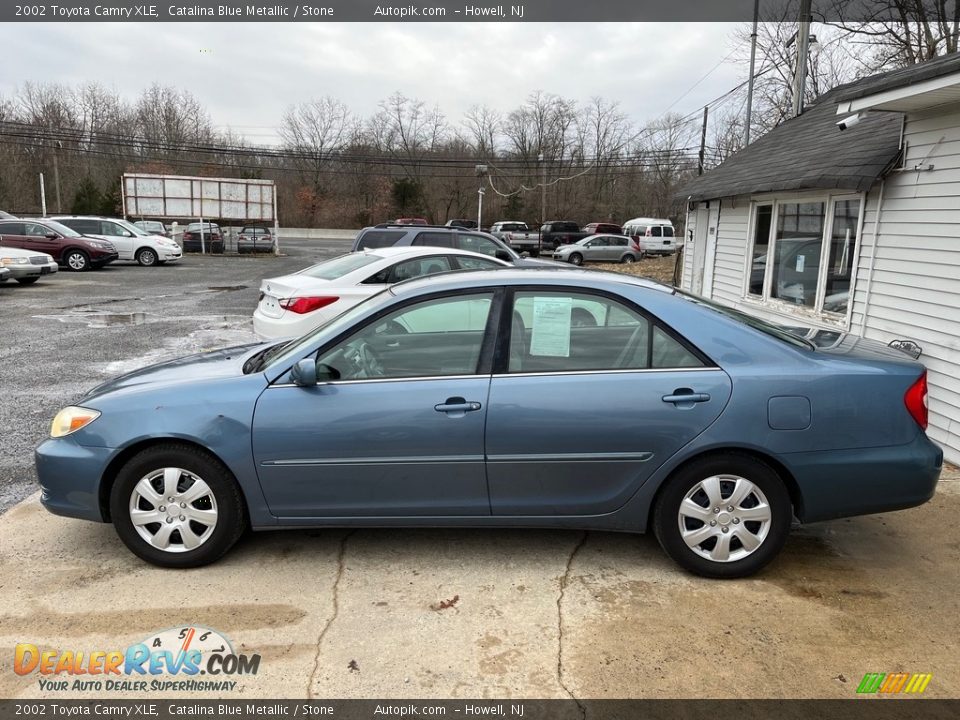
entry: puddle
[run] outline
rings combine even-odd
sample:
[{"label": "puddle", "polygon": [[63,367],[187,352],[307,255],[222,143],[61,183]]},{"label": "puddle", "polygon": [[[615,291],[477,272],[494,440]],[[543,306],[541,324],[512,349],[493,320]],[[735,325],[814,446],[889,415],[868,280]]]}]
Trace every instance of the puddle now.
[{"label": "puddle", "polygon": [[115,326],[138,325],[161,320],[159,316],[152,316],[147,313],[141,312],[115,313],[107,313],[84,311],[79,314],[51,315],[44,315],[32,316],[39,319],[54,320],[65,323],[82,323],[92,328],[99,328]]},{"label": "puddle", "polygon": [[213,291],[237,291],[249,288],[245,285],[234,285],[232,286],[208,286],[208,290]]}]

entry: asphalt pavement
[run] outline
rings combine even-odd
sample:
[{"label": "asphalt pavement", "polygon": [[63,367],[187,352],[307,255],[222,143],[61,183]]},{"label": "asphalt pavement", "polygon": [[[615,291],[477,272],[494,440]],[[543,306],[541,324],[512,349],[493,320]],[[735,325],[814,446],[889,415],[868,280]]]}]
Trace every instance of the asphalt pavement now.
[{"label": "asphalt pavement", "polygon": [[[5,513],[0,516],[0,698],[415,698],[558,698],[781,697],[854,698],[859,681],[867,672],[933,673],[925,697],[960,697],[960,669],[955,640],[960,634],[960,472],[948,467],[934,501],[909,511],[816,524],[794,530],[781,557],[754,579],[715,582],[689,576],[667,560],[651,536],[578,531],[341,529],[249,533],[220,563],[191,571],[163,570],[143,563],[124,548],[110,526],[52,516],[39,505],[31,454],[58,409],[110,376],[166,358],[252,340],[251,319],[261,279],[296,270],[346,249],[348,241],[296,240],[284,243],[285,257],[187,257],[179,264],[150,269],[124,263],[84,274],[59,273],[30,287],[0,285],[4,320],[0,350],[0,480]],[[104,679],[85,675],[18,675],[11,668],[17,643],[70,652],[111,651],[188,627],[229,639],[236,653],[261,656],[257,674],[219,678],[236,684],[221,690],[140,690],[133,686],[75,688],[73,683]],[[64,688],[42,684],[49,678],[68,681]]]}]

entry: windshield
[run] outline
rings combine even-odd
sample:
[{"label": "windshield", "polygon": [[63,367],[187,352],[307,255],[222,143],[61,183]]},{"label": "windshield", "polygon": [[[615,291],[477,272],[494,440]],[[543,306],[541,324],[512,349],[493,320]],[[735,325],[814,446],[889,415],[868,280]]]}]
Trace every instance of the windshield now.
[{"label": "windshield", "polygon": [[264,358],[262,367],[258,367],[255,371],[266,370],[273,367],[282,365],[292,360],[301,358],[306,350],[314,341],[318,335],[325,334],[332,336],[350,327],[356,319],[373,310],[377,307],[389,301],[392,296],[389,289],[385,289],[342,313],[285,346],[283,352],[272,356]]},{"label": "windshield", "polygon": [[808,349],[815,349],[814,345],[791,330],[779,325],[765,321],[743,312],[682,290],[675,290],[677,295],[697,304],[707,307],[733,320],[791,345]]},{"label": "windshield", "polygon": [[125,220],[118,219],[113,221],[125,229],[137,236],[144,237],[151,235],[143,229]]},{"label": "windshield", "polygon": [[341,277],[353,271],[381,260],[380,256],[367,253],[350,253],[322,262],[307,268],[297,273],[318,279],[333,280]]},{"label": "windshield", "polygon": [[44,220],[44,225],[66,237],[80,237],[82,234],[56,221],[50,220]]},{"label": "windshield", "polygon": [[597,236],[590,236],[579,240],[574,244],[583,246],[593,240]]}]

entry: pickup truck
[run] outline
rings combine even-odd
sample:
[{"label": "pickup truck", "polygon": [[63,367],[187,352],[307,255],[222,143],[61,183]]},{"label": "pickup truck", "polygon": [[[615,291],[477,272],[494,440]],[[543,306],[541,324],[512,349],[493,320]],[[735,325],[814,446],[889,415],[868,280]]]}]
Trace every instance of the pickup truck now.
[{"label": "pickup truck", "polygon": [[498,221],[490,228],[490,233],[518,252],[527,252],[535,258],[540,253],[540,238],[538,230],[531,230],[526,223],[515,221]]},{"label": "pickup truck", "polygon": [[548,221],[540,227],[541,250],[546,251],[555,251],[559,246],[573,243],[593,233],[581,231],[578,223],[571,221]]}]

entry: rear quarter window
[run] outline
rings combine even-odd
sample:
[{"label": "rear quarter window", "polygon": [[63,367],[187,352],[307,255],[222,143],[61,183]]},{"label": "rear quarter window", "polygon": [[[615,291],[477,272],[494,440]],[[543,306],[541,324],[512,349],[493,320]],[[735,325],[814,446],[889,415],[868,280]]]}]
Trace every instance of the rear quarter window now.
[{"label": "rear quarter window", "polygon": [[374,230],[363,234],[358,242],[357,249],[371,249],[394,246],[405,234],[405,231]]}]

